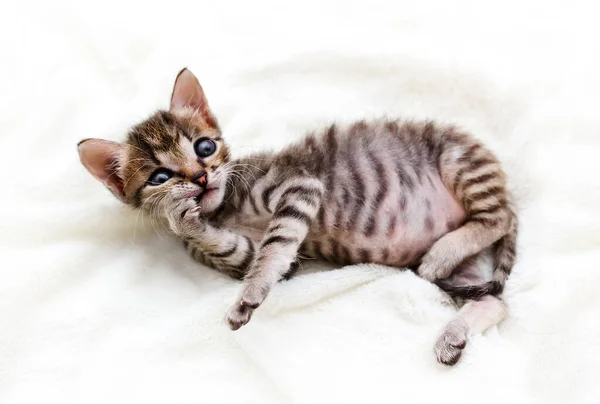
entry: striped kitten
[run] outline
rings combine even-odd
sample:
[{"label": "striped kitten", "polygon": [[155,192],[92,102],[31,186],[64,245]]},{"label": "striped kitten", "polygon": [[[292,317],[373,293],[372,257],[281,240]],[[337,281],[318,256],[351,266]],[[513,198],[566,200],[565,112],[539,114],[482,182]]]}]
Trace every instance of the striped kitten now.
[{"label": "striped kitten", "polygon": [[[183,239],[187,251],[198,261],[243,281],[240,296],[225,318],[233,331],[246,324],[274,284],[291,276],[297,268],[299,255],[323,259],[342,265],[368,262],[400,267],[413,267],[421,277],[437,284],[452,296],[468,299],[457,315],[446,327],[434,347],[438,361],[450,365],[457,363],[469,332],[480,332],[504,319],[506,306],[499,296],[514,263],[517,222],[505,186],[505,175],[493,154],[469,135],[447,126],[399,121],[358,122],[348,127],[332,126],[308,136],[278,153],[264,153],[233,160],[199,82],[189,70],[183,69],[176,78],[169,111],[160,111],[131,129],[124,144],[98,139],[86,139],[78,144],[81,161],[91,174],[106,185],[118,199],[132,206],[149,210],[167,221],[172,231]],[[474,260],[486,252],[493,255],[493,277],[490,282],[482,279]]]}]

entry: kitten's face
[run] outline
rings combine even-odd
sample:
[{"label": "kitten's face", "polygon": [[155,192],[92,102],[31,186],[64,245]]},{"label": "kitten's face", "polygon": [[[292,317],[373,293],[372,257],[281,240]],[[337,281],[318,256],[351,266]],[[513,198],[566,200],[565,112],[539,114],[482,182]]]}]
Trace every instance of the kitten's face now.
[{"label": "kitten's face", "polygon": [[104,183],[118,199],[128,204],[160,214],[174,205],[184,200],[192,206],[200,206],[200,213],[209,214],[218,208],[224,198],[229,150],[223,140],[217,123],[209,108],[205,95],[196,77],[186,68],[177,77],[173,91],[170,111],[160,111],[131,129],[124,144],[98,139],[88,139],[79,143],[79,152],[82,163],[94,177]]},{"label": "kitten's face", "polygon": [[189,109],[174,113],[161,111],[134,127],[130,132],[125,146],[126,157],[122,166],[122,175],[125,180],[124,185],[125,201],[135,206],[149,208],[154,205],[163,205],[168,210],[168,205],[184,198],[195,200],[200,207],[201,212],[210,213],[220,205],[224,197],[226,178],[226,164],[229,160],[229,151],[218,128],[210,125],[193,110]]}]

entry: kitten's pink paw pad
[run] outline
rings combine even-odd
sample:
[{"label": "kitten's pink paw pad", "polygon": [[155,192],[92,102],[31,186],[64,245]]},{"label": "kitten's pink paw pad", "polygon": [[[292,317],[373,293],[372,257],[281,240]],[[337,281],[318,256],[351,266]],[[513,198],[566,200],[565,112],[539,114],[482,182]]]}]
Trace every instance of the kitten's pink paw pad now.
[{"label": "kitten's pink paw pad", "polygon": [[237,330],[249,322],[251,318],[253,313],[253,309],[249,307],[240,304],[236,304],[229,310],[226,316],[226,320],[231,330]]}]

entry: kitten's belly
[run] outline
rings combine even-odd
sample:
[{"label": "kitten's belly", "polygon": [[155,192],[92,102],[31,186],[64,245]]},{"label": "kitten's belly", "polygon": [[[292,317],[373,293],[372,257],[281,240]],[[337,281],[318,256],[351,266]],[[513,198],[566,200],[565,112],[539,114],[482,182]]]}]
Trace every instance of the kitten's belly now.
[{"label": "kitten's belly", "polygon": [[[304,245],[303,253],[313,257],[322,258],[342,264],[371,262],[394,266],[404,266],[418,263],[423,255],[441,236],[461,226],[466,217],[464,209],[453,197],[437,176],[432,174],[425,184],[416,188],[409,193],[405,193],[398,189],[388,194],[384,201],[375,209],[366,207],[359,211],[356,217],[341,215],[325,201],[323,229],[312,229]],[[348,212],[352,212],[352,206],[343,208]],[[370,204],[368,199],[365,204]]]}]

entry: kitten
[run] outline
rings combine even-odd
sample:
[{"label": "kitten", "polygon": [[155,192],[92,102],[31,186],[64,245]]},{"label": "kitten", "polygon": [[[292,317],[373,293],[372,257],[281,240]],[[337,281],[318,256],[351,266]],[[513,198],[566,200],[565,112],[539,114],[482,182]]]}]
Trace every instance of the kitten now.
[{"label": "kitten", "polygon": [[[438,362],[451,365],[458,361],[469,332],[480,332],[501,321],[506,314],[505,303],[498,297],[514,264],[517,221],[505,187],[505,176],[496,158],[474,138],[449,126],[388,120],[369,122],[361,121],[347,127],[332,125],[320,132],[309,135],[278,153],[264,153],[233,160],[199,82],[189,70],[184,69],[177,75],[168,111],[160,111],[131,129],[124,143],[95,139],[82,140],[78,146],[81,163],[123,203],[148,210],[166,220],[171,230],[183,239],[187,251],[198,261],[243,281],[240,296],[225,318],[233,331],[246,324],[274,284],[290,277],[298,267],[298,255],[328,260],[341,265],[368,262],[400,267],[413,267],[420,276],[435,283],[452,296],[468,299],[457,316],[445,329],[434,347]],[[481,279],[475,260],[485,251],[491,251],[493,258],[493,280],[485,282]]]}]

